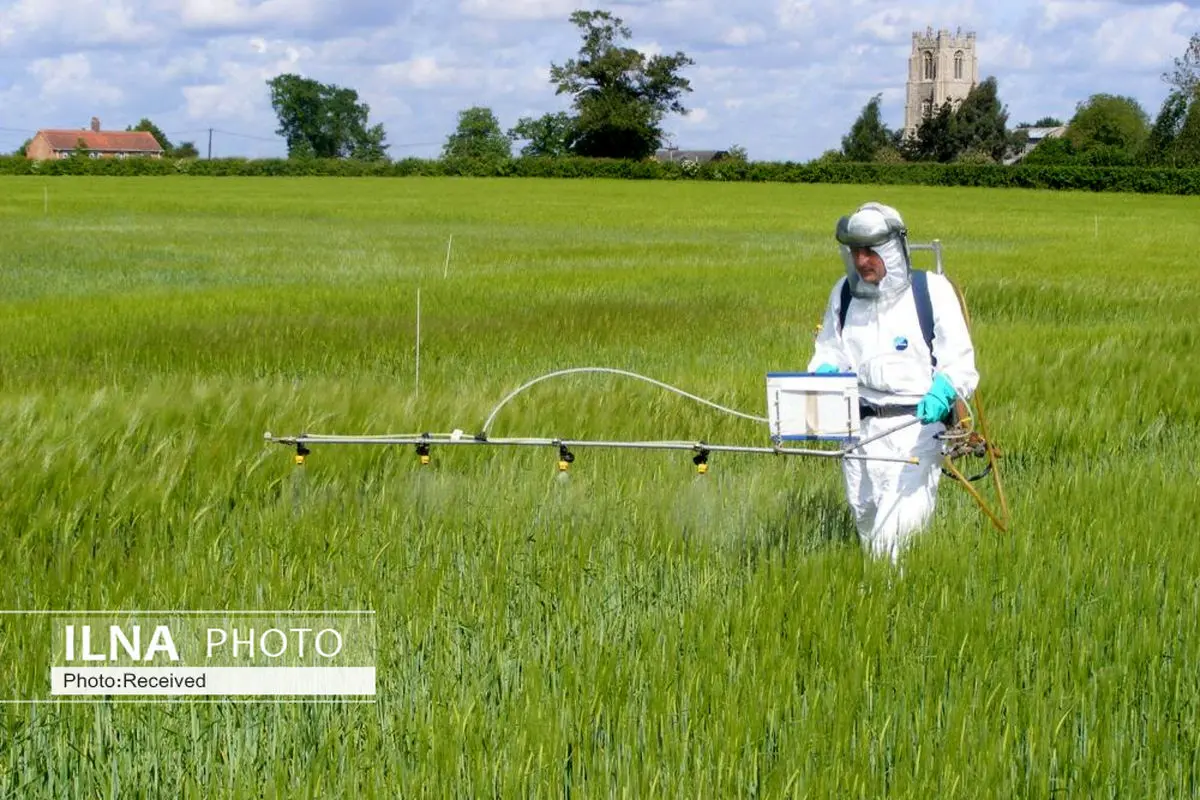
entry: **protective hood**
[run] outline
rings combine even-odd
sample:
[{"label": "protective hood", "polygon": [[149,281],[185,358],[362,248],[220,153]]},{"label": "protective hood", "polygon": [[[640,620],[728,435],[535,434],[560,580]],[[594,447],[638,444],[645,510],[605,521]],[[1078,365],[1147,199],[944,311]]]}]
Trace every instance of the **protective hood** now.
[{"label": "protective hood", "polygon": [[894,239],[870,248],[882,258],[886,269],[886,274],[878,285],[871,284],[861,279],[855,267],[851,248],[845,245],[840,247],[852,295],[859,298],[889,297],[901,293],[909,286],[911,281],[909,264],[903,244],[898,240]]},{"label": "protective hood", "polygon": [[[876,203],[869,203],[860,207],[854,214],[840,219],[837,226],[837,237],[852,295],[861,298],[887,297],[901,293],[910,285],[910,260],[907,246],[906,229],[898,212],[893,208]],[[868,247],[882,258],[887,272],[878,286],[862,281],[855,268],[852,251],[852,247]]]}]

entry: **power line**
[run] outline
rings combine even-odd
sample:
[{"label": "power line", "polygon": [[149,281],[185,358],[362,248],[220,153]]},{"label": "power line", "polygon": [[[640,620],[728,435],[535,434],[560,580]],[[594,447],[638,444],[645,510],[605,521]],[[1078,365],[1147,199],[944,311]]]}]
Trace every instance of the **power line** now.
[{"label": "power line", "polygon": [[277,136],[269,137],[265,137],[254,135],[240,133],[214,128],[210,129],[214,133],[267,142],[281,142],[286,140],[282,137]]}]

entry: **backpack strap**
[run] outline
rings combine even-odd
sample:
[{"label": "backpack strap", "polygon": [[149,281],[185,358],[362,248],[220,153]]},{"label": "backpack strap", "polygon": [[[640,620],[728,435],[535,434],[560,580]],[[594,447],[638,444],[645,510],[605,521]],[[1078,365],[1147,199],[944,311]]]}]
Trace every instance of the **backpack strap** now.
[{"label": "backpack strap", "polygon": [[928,274],[923,270],[914,269],[910,276],[919,324],[924,339],[931,356],[932,366],[937,367],[937,359],[934,353],[933,345],[934,335],[934,316],[928,282]]},{"label": "backpack strap", "polygon": [[848,311],[848,307],[851,300],[851,289],[849,280],[843,277],[840,290],[840,298],[838,312],[838,328],[839,336],[843,329]]}]

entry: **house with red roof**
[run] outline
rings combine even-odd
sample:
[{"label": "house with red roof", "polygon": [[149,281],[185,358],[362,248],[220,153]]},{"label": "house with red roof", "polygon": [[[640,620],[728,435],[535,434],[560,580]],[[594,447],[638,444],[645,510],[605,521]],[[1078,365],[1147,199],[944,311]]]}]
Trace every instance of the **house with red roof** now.
[{"label": "house with red roof", "polygon": [[38,131],[26,148],[26,158],[40,160],[68,158],[82,147],[93,158],[163,157],[164,149],[151,133],[143,131],[101,131],[99,118],[92,117],[90,129],[78,130],[47,129]]}]

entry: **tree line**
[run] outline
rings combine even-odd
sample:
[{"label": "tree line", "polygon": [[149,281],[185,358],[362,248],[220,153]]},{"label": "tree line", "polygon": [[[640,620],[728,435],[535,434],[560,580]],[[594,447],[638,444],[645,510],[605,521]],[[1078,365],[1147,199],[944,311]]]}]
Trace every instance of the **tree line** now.
[{"label": "tree line", "polygon": [[[1162,75],[1170,90],[1153,122],[1134,98],[1098,93],[1079,103],[1067,123],[1052,116],[1010,127],[996,78],[987,76],[959,102],[947,102],[932,111],[910,136],[888,127],[881,118],[881,95],[872,96],[841,141],[841,149],[826,152],[818,162],[894,163],[923,162],[982,164],[1021,161],[1032,166],[1200,166],[1200,34],[1194,34],[1173,70]],[[577,56],[550,69],[550,81],[557,94],[571,97],[571,110],[521,118],[505,132],[491,108],[476,105],[459,112],[456,128],[444,141],[442,158],[501,159],[513,157],[515,144],[522,143],[517,154],[527,157],[596,157],[642,160],[660,148],[665,135],[661,123],[667,115],[688,113],[681,100],[693,88],[682,72],[695,62],[683,52],[649,57],[626,44],[633,34],[620,18],[602,10],[572,12],[569,19],[583,38]],[[285,74],[270,81],[273,105],[280,120],[279,134],[288,140],[289,156],[384,158],[383,128],[366,126],[367,108],[353,92]],[[1066,127],[1062,137],[1047,137],[1030,150],[1028,132],[1033,127]],[[735,145],[726,151],[732,160],[746,161],[745,150]]]},{"label": "tree line", "polygon": [[[1009,128],[1007,110],[999,99],[996,79],[990,76],[974,87],[960,103],[948,101],[932,111],[910,136],[887,127],[880,114],[881,95],[872,96],[841,141],[841,149],[826,152],[821,160],[890,163],[927,161],[945,163],[1005,163],[1019,156],[1026,165],[1112,167],[1135,166],[1160,167],[1200,167],[1200,33],[1193,35],[1183,55],[1174,60],[1174,68],[1161,76],[1168,86],[1168,93],[1153,121],[1143,107],[1132,97],[1097,92],[1079,103],[1068,122],[1051,117]],[[1061,136],[1044,137],[1026,154],[1030,128],[1066,127]]]},{"label": "tree line", "polygon": [[[910,135],[887,127],[881,115],[881,95],[872,96],[841,141],[841,149],[826,151],[817,162],[891,163],[920,162],[982,164],[1021,161],[1027,165],[1200,167],[1200,33],[1193,34],[1185,51],[1162,76],[1170,91],[1153,121],[1134,98],[1101,93],[1080,102],[1067,122],[1052,117],[1010,127],[995,77],[986,77],[959,102],[949,101],[934,109]],[[666,137],[661,123],[670,114],[687,114],[682,99],[693,88],[682,72],[696,63],[682,51],[649,56],[627,45],[633,34],[623,20],[604,10],[575,11],[568,18],[582,37],[578,55],[561,64],[550,64],[550,82],[556,94],[570,96],[570,110],[520,118],[507,132],[489,107],[474,106],[458,112],[457,124],[444,143],[441,154],[446,159],[509,159],[520,142],[519,156],[552,158],[572,156],[640,160],[656,153]],[[350,159],[369,162],[388,160],[384,125],[370,123],[370,107],[351,89],[292,74],[281,74],[267,81],[271,103],[290,159]],[[152,121],[145,119],[126,130],[149,130],[172,157],[185,158],[199,155],[191,141],[174,145]],[[1066,126],[1063,136],[1045,138],[1029,151],[1029,128]],[[746,150],[735,145],[724,151],[731,161],[747,161]]]},{"label": "tree line", "polygon": [[[572,111],[522,118],[506,133],[489,107],[477,106],[460,111],[456,128],[444,142],[444,158],[510,158],[514,142],[525,142],[519,153],[526,156],[579,156],[634,159],[646,158],[658,149],[664,136],[661,123],[668,113],[687,113],[681,99],[692,87],[681,71],[695,62],[682,52],[648,56],[626,44],[633,34],[623,20],[604,10],[575,11],[569,21],[579,29],[582,41],[578,55],[562,64],[551,64],[550,79],[558,95],[570,95]],[[366,160],[384,159],[387,147],[382,126],[368,126],[369,107],[360,101],[353,90],[327,85],[286,73],[268,81],[272,105],[280,122],[278,133],[287,141],[289,157],[355,158]]]}]

